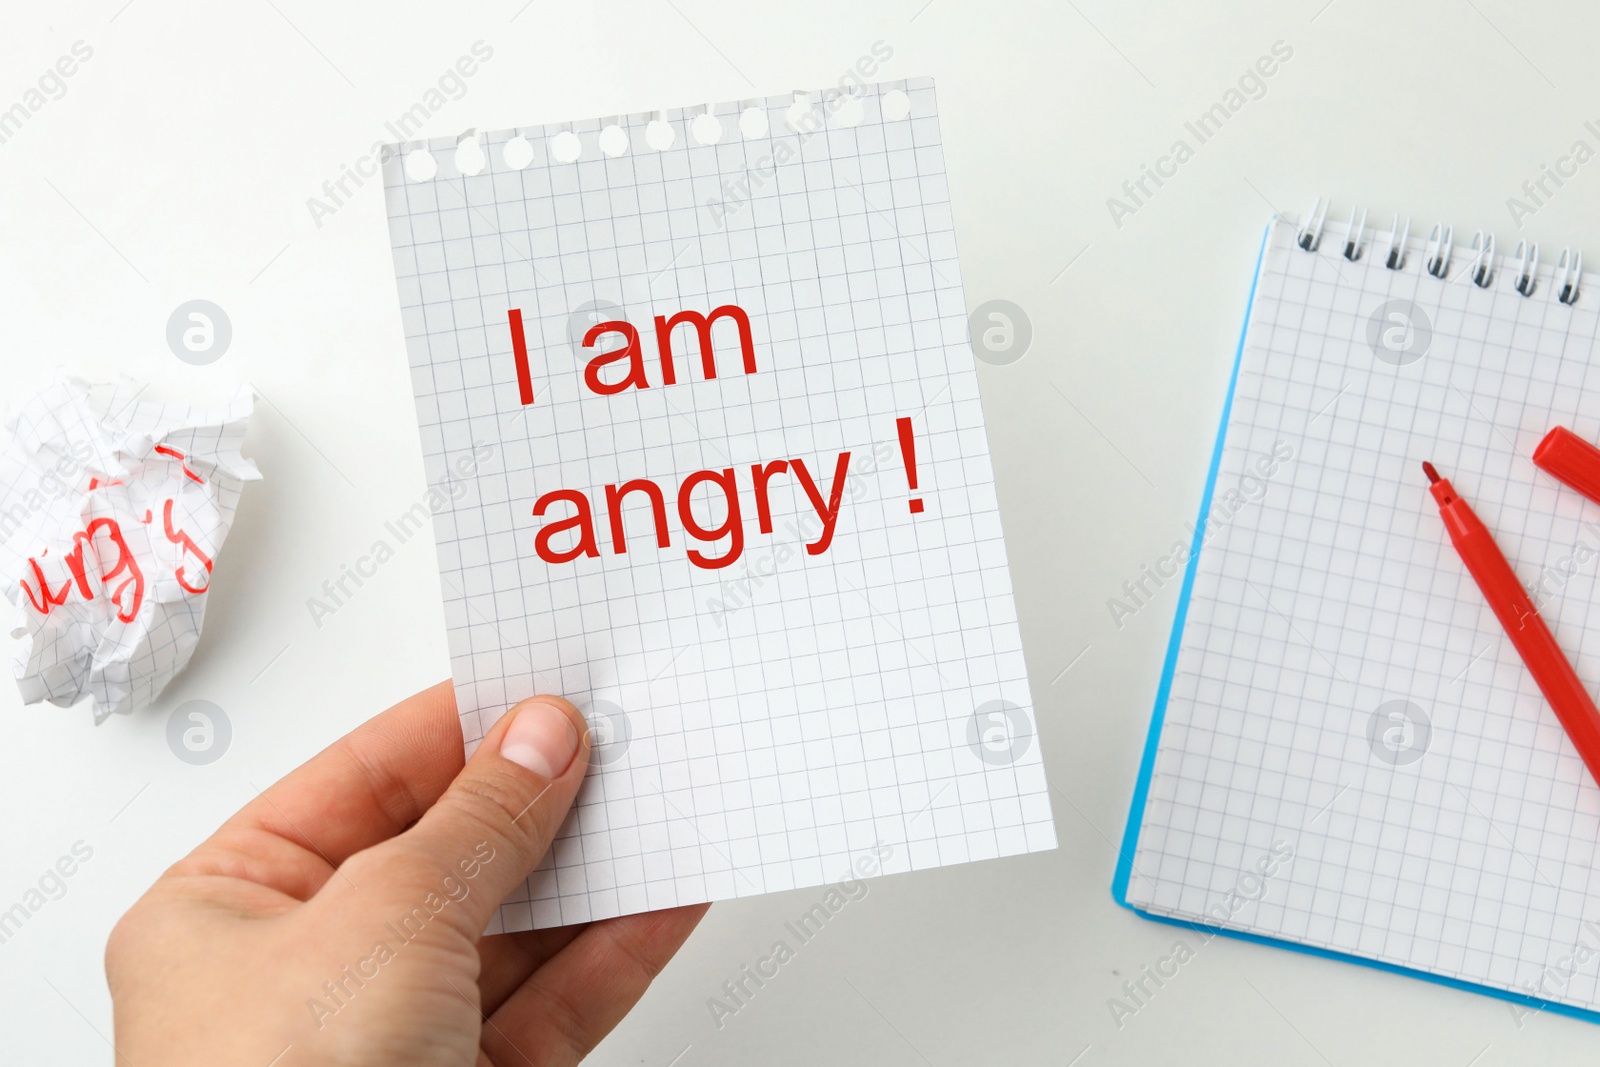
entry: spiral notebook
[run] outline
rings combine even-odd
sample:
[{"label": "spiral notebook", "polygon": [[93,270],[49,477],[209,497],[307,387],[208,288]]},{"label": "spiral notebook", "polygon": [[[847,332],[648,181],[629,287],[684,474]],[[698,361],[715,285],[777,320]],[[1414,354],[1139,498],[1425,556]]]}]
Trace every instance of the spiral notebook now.
[{"label": "spiral notebook", "polygon": [[1378,966],[1505,997],[1519,1020],[1544,1009],[1600,1020],[1600,791],[1450,545],[1419,464],[1435,461],[1490,527],[1583,679],[1600,682],[1600,509],[1536,469],[1529,458],[1540,437],[1558,423],[1600,441],[1600,367],[1595,360],[1600,289],[1568,252],[1552,264],[1524,242],[1507,256],[1486,233],[1458,243],[1447,226],[1413,238],[1407,225],[1325,224],[1325,209],[1303,223],[1277,218],[1267,230],[1194,538],[1174,545],[1164,573],[1182,576],[1181,595],[1114,885],[1116,900],[1146,916]]}]

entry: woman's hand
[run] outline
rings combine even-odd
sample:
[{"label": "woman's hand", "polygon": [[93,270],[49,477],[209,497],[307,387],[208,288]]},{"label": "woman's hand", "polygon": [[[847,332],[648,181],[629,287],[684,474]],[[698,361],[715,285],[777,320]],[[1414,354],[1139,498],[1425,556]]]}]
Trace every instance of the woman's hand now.
[{"label": "woman's hand", "polygon": [[498,721],[466,766],[452,688],[446,682],[406,700],[352,732],[259,796],[156,882],[114,928],[105,954],[120,1062],[144,1065],[446,1064],[549,1067],[578,1062],[623,1017],[705,914],[704,905],[540,931],[480,936],[498,906],[543,857],[577,793],[590,756],[586,725],[577,710],[557,696],[527,699]]}]

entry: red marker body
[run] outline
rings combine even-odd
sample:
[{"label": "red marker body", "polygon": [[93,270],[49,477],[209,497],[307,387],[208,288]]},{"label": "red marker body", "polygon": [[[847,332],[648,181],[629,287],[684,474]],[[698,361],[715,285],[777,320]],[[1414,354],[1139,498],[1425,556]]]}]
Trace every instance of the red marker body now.
[{"label": "red marker body", "polygon": [[1595,780],[1600,783],[1600,712],[1484,524],[1456,493],[1448,480],[1441,479],[1431,464],[1423,464],[1432,482],[1431,489],[1453,544],[1490,605]]}]

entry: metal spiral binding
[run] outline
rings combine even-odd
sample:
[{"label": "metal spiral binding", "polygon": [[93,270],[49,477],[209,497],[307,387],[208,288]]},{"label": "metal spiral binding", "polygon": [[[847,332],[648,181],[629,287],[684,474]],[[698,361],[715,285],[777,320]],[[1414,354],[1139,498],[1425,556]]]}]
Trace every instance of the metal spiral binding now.
[{"label": "metal spiral binding", "polygon": [[1324,203],[1322,197],[1317,197],[1306,223],[1301,229],[1297,237],[1297,243],[1304,251],[1315,251],[1319,246],[1329,204]]},{"label": "metal spiral binding", "polygon": [[1392,270],[1403,270],[1405,261],[1405,247],[1408,240],[1411,220],[1408,215],[1403,232],[1399,228],[1399,221],[1397,213],[1392,220],[1388,244],[1388,250],[1385,260],[1386,268]]},{"label": "metal spiral binding", "polygon": [[[1493,288],[1497,274],[1495,235],[1481,229],[1474,234],[1470,247],[1471,260],[1457,275],[1457,280],[1465,275],[1479,289]],[[1422,264],[1430,276],[1449,282],[1454,245],[1453,226],[1440,222],[1430,229]],[[1562,251],[1552,279],[1557,300],[1567,306],[1578,303],[1582,278],[1582,253],[1569,246]],[[1538,286],[1539,245],[1520,239],[1511,257],[1513,263],[1512,288],[1524,298],[1532,298]],[[1405,270],[1411,222],[1409,215],[1402,226],[1398,213],[1394,215],[1387,235],[1381,238],[1384,251],[1382,261],[1387,270]],[[1330,203],[1318,196],[1296,235],[1295,244],[1304,251],[1315,252],[1320,245]],[[1368,216],[1365,208],[1352,208],[1341,253],[1350,262],[1360,261],[1364,251]]]},{"label": "metal spiral binding", "polygon": [[1563,248],[1557,267],[1558,277],[1558,299],[1561,303],[1571,305],[1577,302],[1579,292],[1579,287],[1582,265],[1581,252],[1573,254],[1570,248]]},{"label": "metal spiral binding", "polygon": [[1365,207],[1360,210],[1359,223],[1357,219],[1356,209],[1352,208],[1351,221],[1347,229],[1349,234],[1343,253],[1346,259],[1352,262],[1359,260],[1361,253],[1361,241],[1366,228],[1367,214]]},{"label": "metal spiral binding", "polygon": [[1449,263],[1453,244],[1453,226],[1446,226],[1436,223],[1430,233],[1425,260],[1425,265],[1428,273],[1436,278],[1447,279]]},{"label": "metal spiral binding", "polygon": [[1472,282],[1480,288],[1489,288],[1492,283],[1494,272],[1495,238],[1493,234],[1488,234],[1485,242],[1485,231],[1480,230],[1475,233],[1470,250],[1476,254],[1469,269]]},{"label": "metal spiral binding", "polygon": [[1528,243],[1525,239],[1519,241],[1514,254],[1518,262],[1515,284],[1515,290],[1525,297],[1531,297],[1536,286],[1535,274],[1538,266],[1539,248],[1537,242],[1533,242],[1530,253]]}]

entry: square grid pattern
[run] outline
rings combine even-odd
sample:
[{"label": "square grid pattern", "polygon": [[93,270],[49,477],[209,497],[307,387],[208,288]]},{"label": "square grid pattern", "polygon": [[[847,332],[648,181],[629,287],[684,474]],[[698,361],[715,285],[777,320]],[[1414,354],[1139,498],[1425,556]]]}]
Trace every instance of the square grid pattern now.
[{"label": "square grid pattern", "polygon": [[[402,311],[429,484],[468,488],[434,518],[454,677],[469,751],[507,707],[535,692],[560,692],[586,711],[598,743],[593,768],[550,856],[503,906],[494,929],[529,929],[840,880],[868,853],[888,873],[1050,848],[1055,842],[1001,532],[956,252],[931,80],[870,85],[847,108],[813,94],[487,134],[462,169],[454,138],[399,147],[384,170]],[[727,322],[716,325],[718,377],[706,378],[681,328],[675,385],[660,380],[653,317],[740,306],[751,321],[757,371],[745,374]],[[599,556],[548,565],[534,552],[536,498],[559,488],[584,492],[593,507]],[[743,541],[696,542],[678,521],[676,494],[688,474],[703,469],[734,474]],[[582,348],[588,326],[623,319],[640,329],[651,387],[601,397],[581,384],[585,364],[618,336]],[[773,481],[770,534],[759,530],[751,464],[801,459],[826,495],[850,452],[833,541],[818,555],[818,512],[789,476]],[[621,510],[626,553],[615,552],[605,486],[652,478],[665,496],[670,546],[658,548],[650,504],[640,492]],[[520,404],[507,315],[522,310],[536,402]],[[727,495],[701,483],[688,500],[699,523],[715,528],[732,510]],[[911,492],[895,434],[898,417],[913,418],[919,486]],[[687,549],[720,558],[739,548],[733,564],[713,570],[690,565]],[[415,151],[430,153],[438,170],[424,181],[406,173]],[[910,115],[885,118],[886,97]],[[543,522],[572,515],[562,503]]]},{"label": "square grid pattern", "polygon": [[[1600,509],[1534,468],[1530,456],[1539,439],[1557,423],[1600,440],[1600,371],[1594,363],[1598,302],[1588,290],[1572,308],[1559,303],[1548,267],[1530,298],[1514,291],[1513,266],[1503,260],[1488,290],[1469,281],[1471,253],[1458,248],[1445,281],[1426,274],[1422,242],[1412,242],[1401,270],[1385,269],[1380,235],[1356,264],[1343,259],[1344,233],[1328,232],[1315,253],[1295,246],[1295,225],[1278,220],[1268,236],[1215,486],[1214,529],[1200,555],[1128,887],[1128,902],[1156,913],[1235,928],[1513,991],[1587,1008],[1600,1007],[1594,962],[1567,977],[1574,951],[1600,944],[1600,814],[1598,789],[1448,540],[1420,463],[1431,459],[1487,524],[1585,680],[1600,680],[1600,618],[1591,618],[1600,548]],[[1379,329],[1398,330],[1387,350],[1410,343],[1421,357],[1401,364],[1379,358]],[[1273,847],[1294,852],[1264,879],[1250,873]],[[1274,475],[1259,477],[1258,456],[1293,450]]]},{"label": "square grid pattern", "polygon": [[[96,721],[149,706],[190,660],[202,627],[211,566],[231,525],[245,482],[261,478],[253,463],[239,454],[254,401],[249,386],[239,386],[228,401],[209,406],[141,399],[146,387],[134,382],[95,386],[61,377],[11,411],[0,462],[0,582],[15,608],[11,632],[24,639],[11,664],[24,699],[70,707],[88,694]],[[95,529],[83,547],[86,587],[75,581],[72,560],[77,536]],[[54,600],[43,614],[38,605]]]}]

